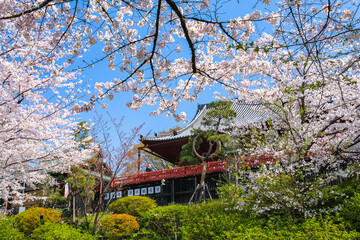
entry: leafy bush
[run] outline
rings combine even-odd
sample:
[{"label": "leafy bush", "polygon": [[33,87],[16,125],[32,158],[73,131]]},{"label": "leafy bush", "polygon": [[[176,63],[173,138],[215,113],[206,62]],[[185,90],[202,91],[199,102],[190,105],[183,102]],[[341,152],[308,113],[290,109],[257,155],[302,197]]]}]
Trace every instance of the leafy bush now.
[{"label": "leafy bush", "polygon": [[50,223],[48,222],[35,229],[31,235],[31,239],[36,240],[96,240],[93,236],[88,233],[82,233],[81,231],[66,224],[54,223]]},{"label": "leafy bush", "polygon": [[328,217],[324,219],[317,219],[313,218],[308,220],[304,223],[302,225],[301,229],[295,235],[295,239],[360,239],[360,233],[354,231],[348,232],[345,229],[344,224],[340,223],[339,224],[335,223]]},{"label": "leafy bush", "polygon": [[156,208],[143,213],[139,219],[139,222],[141,227],[140,231],[133,236],[134,239],[175,239],[175,235],[181,238],[181,233],[179,229],[184,223],[187,219],[188,215],[189,207],[181,205],[168,205],[170,206],[160,207]]},{"label": "leafy bush", "polygon": [[[78,219],[78,224],[80,224],[79,227],[84,231],[92,233],[92,232],[94,229],[94,227],[95,215],[88,215],[87,217],[83,217]],[[98,234],[99,232],[99,223],[100,219],[104,218],[109,215],[113,215],[108,213],[103,212],[99,212],[99,214],[97,218],[97,223],[95,229],[95,234]]]},{"label": "leafy bush", "polygon": [[360,233],[353,231],[346,231],[345,226],[341,219],[332,217],[318,218],[311,218],[306,221],[301,218],[287,218],[282,215],[274,216],[270,218],[254,214],[241,210],[233,210],[219,201],[186,206],[176,205],[156,208],[145,213],[139,218],[140,230],[132,236],[132,239],[176,239],[190,240],[213,239],[219,240],[236,239],[321,239],[360,239]]},{"label": "leafy bush", "polygon": [[199,239],[232,239],[226,236],[232,231],[243,231],[242,228],[245,228],[245,224],[255,226],[261,224],[257,221],[247,220],[249,216],[237,210],[232,211],[225,208],[228,208],[219,201],[186,206],[180,205],[172,205],[164,207],[159,207],[142,214],[139,219],[140,229],[137,233],[132,236],[132,239]]},{"label": "leafy bush", "polygon": [[346,201],[344,206],[340,213],[343,218],[344,218],[345,222],[349,225],[351,229],[356,229],[354,230],[360,231],[360,195],[359,193],[355,193],[354,197],[353,197],[347,201]]},{"label": "leafy bush", "polygon": [[38,227],[39,227],[41,223],[40,221],[40,217],[42,214],[44,222],[51,222],[53,223],[58,222],[61,220],[61,216],[60,212],[52,209],[39,207],[32,207],[19,214],[15,216],[16,225],[18,229],[23,232],[28,236],[29,235]]},{"label": "leafy bush", "polygon": [[137,221],[136,222],[136,217],[126,214],[110,214],[112,215],[107,215],[105,216],[101,219],[99,224],[100,228],[100,232],[105,238],[110,239],[118,239],[124,236],[125,236],[129,235],[135,231],[139,228],[139,225]]},{"label": "leafy bush", "polygon": [[[259,239],[297,239],[301,240],[306,239],[359,239],[360,233],[354,231],[348,232],[345,229],[343,224],[339,223],[334,223],[330,217],[326,217],[325,219],[319,218],[312,218],[302,223],[298,220],[282,219],[277,222],[268,221],[265,225],[246,227],[241,225],[233,230],[225,232],[215,239],[242,239],[246,240]],[[192,239],[191,237],[186,239]]]},{"label": "leafy bush", "polygon": [[86,220],[86,217],[83,217],[79,219],[80,223],[80,226],[83,231],[91,231],[93,229],[94,225],[94,218],[92,218],[88,216]]},{"label": "leafy bush", "polygon": [[8,218],[1,216],[0,217],[0,239],[13,240],[21,240],[25,239],[25,238],[24,234],[14,227],[14,219],[12,218]]},{"label": "leafy bush", "polygon": [[210,202],[199,204],[189,206],[188,214],[186,217],[186,221],[180,229],[183,237],[183,239],[232,239],[227,236],[229,232],[235,231],[236,232],[240,231],[253,225],[259,225],[258,221],[254,222],[243,212],[236,210],[235,211],[227,209],[219,200],[215,202]]},{"label": "leafy bush", "polygon": [[138,217],[143,213],[151,209],[153,209],[157,207],[156,201],[148,197],[140,196],[126,196],[128,197],[121,198],[115,201],[109,205],[109,210],[113,212],[118,214],[125,213],[133,216]]}]

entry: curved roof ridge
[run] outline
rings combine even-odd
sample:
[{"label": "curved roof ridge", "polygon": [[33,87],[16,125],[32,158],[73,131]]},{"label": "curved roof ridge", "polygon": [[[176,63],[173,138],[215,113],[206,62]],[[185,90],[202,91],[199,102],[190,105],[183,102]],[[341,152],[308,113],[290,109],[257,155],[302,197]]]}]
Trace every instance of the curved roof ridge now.
[{"label": "curved roof ridge", "polygon": [[194,122],[202,116],[204,111],[207,109],[209,104],[199,104],[198,107],[197,111],[194,117],[190,123],[184,127],[179,130],[179,133],[181,133],[188,129],[189,127],[193,125]]},{"label": "curved roof ridge", "polygon": [[[250,101],[240,100],[234,101],[230,100],[232,103],[231,109],[235,110],[237,114],[234,120],[234,124],[238,126],[242,126],[262,121],[270,116],[261,108],[264,104],[258,101]],[[155,137],[144,137],[143,140],[156,141],[160,141],[175,140],[185,138],[191,136],[191,129],[196,128],[202,128],[201,120],[209,109],[209,104],[198,104],[198,108],[196,113],[194,117],[191,122],[179,130],[171,133],[161,134],[156,134]]]}]

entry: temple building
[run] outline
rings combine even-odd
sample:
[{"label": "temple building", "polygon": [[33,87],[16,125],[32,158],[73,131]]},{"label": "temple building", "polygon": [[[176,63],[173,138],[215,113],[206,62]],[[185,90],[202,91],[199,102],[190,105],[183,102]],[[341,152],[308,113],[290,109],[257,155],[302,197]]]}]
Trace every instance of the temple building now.
[{"label": "temple building", "polygon": [[[166,205],[170,203],[188,204],[200,180],[201,170],[201,165],[193,165],[191,166],[185,166],[155,171],[146,172],[133,175],[120,179],[116,179],[113,184],[114,188],[118,187],[118,191],[108,195],[107,198],[111,196],[115,198],[119,197],[137,195],[148,196],[156,200],[159,205]],[[146,146],[138,150],[148,152],[169,162],[178,165],[180,161],[180,154],[183,145],[187,143],[189,138],[193,134],[191,129],[199,129],[206,130],[206,126],[202,125],[202,120],[207,116],[207,112],[211,109],[209,104],[198,105],[197,111],[192,121],[186,126],[179,130],[166,134],[155,134],[155,136],[140,136],[140,141]],[[266,121],[269,117],[265,113],[263,104],[255,103],[237,102],[232,104],[231,109],[237,113],[236,117],[232,123],[237,127],[248,127],[255,123],[260,123]],[[223,175],[227,168],[226,159],[214,159],[214,161],[207,163],[206,183],[209,188],[205,195],[206,198],[217,198],[216,189],[223,180]],[[264,158],[259,161],[249,161],[248,165],[259,165],[268,160]],[[206,151],[206,145],[200,147],[200,151]],[[225,126],[220,124],[220,131],[224,130]]]}]

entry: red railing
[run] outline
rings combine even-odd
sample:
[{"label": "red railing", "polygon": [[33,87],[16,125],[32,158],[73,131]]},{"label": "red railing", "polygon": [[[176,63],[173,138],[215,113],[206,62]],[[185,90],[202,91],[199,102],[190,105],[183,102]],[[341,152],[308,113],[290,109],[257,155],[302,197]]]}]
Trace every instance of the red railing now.
[{"label": "red railing", "polygon": [[[176,168],[154,171],[141,173],[127,176],[123,178],[119,178],[115,179],[112,185],[115,186],[120,185],[124,185],[134,184],[142,182],[148,182],[162,180],[162,179],[177,178],[188,176],[201,174],[201,165],[195,165],[191,166],[177,167]],[[225,164],[221,161],[207,163],[207,173],[224,171],[226,168]]]},{"label": "red railing", "polygon": [[[186,166],[149,172],[147,172],[131,175],[120,178],[117,178],[113,181],[112,186],[125,185],[129,185],[144,182],[158,181],[164,179],[186,177],[184,176],[200,175],[202,171],[201,165],[193,165],[191,166]],[[257,166],[262,164],[266,164],[275,161],[270,155],[264,155],[257,157],[243,157],[242,160],[242,166],[245,161],[247,166]],[[227,169],[226,162],[222,161],[216,161],[207,163],[207,173],[221,172]]]}]

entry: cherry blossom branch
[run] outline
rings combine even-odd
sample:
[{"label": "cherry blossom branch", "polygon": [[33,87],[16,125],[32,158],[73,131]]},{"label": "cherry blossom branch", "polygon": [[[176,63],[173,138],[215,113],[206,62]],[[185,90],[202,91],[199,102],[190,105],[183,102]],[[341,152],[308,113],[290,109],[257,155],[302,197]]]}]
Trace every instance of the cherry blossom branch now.
[{"label": "cherry blossom branch", "polygon": [[192,69],[193,73],[195,73],[197,72],[196,61],[196,57],[195,48],[190,36],[189,33],[188,29],[186,25],[185,18],[182,14],[177,6],[173,1],[174,0],[166,0],[166,1],[174,12],[175,12],[178,17],[186,39],[189,47],[191,51],[191,55]]},{"label": "cherry blossom branch", "polygon": [[54,1],[55,0],[44,0],[43,2],[38,5],[38,6],[31,9],[26,10],[18,14],[13,15],[4,17],[0,17],[0,20],[4,20],[16,18],[33,12],[41,9],[45,7],[50,3]]}]

